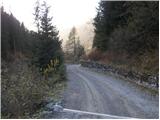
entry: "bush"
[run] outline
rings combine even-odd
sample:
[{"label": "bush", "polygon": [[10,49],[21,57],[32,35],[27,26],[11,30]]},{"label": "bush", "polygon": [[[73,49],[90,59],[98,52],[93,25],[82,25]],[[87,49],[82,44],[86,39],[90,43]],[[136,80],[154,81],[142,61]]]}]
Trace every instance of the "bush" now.
[{"label": "bush", "polygon": [[101,51],[96,49],[96,48],[92,50],[88,55],[88,59],[91,60],[97,61],[101,59],[102,59],[103,55]]},{"label": "bush", "polygon": [[154,75],[158,74],[159,68],[158,66],[159,62],[158,51],[154,50],[146,51],[144,53],[140,54],[129,55],[128,53],[124,51],[120,53],[116,51],[109,50],[105,52],[102,52],[94,49],[87,57],[85,60],[98,61],[100,63],[101,63],[114,66],[116,67],[125,69],[137,72],[150,74]]},{"label": "bush", "polygon": [[51,77],[47,79],[40,74],[36,67],[28,65],[29,61],[27,60],[17,60],[11,63],[5,62],[3,59],[2,62],[2,108],[2,118],[24,118],[28,117],[33,114],[36,110],[40,108],[45,99],[45,98],[49,97],[50,92],[51,92],[56,85],[55,82],[59,83],[59,82],[64,80],[65,78],[65,66],[61,65],[57,73],[52,73],[52,77]]},{"label": "bush", "polygon": [[32,67],[33,68],[28,67],[27,63],[26,63],[23,61],[15,61],[15,62],[11,64],[5,63],[3,60],[2,64],[3,68],[2,66],[2,117],[12,118],[16,118],[21,116],[25,116],[25,114],[29,114],[35,111],[40,104],[42,100],[45,95],[46,87],[45,81],[41,78],[41,76],[36,69]]}]

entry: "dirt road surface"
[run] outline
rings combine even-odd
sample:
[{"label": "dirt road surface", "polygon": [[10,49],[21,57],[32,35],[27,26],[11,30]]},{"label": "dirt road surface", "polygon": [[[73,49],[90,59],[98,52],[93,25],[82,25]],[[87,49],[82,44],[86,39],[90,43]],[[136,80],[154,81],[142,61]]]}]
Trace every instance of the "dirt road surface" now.
[{"label": "dirt road surface", "polygon": [[92,71],[79,65],[67,65],[68,86],[65,92],[64,93],[64,107],[70,109],[99,113],[112,115],[129,117],[140,118],[158,118],[159,116],[159,104],[158,95],[156,95],[141,87],[128,81],[120,79],[119,78],[103,74]]}]

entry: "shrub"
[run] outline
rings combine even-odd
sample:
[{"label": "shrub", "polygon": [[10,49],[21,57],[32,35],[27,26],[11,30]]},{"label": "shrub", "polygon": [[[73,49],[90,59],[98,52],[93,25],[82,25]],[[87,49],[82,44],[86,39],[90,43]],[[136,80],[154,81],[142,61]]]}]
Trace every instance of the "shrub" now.
[{"label": "shrub", "polygon": [[88,59],[91,60],[97,61],[101,59],[102,59],[103,55],[101,51],[96,49],[95,47],[88,55]]},{"label": "shrub", "polygon": [[41,107],[43,101],[48,97],[50,92],[55,86],[55,82],[59,82],[60,80],[64,80],[65,76],[64,71],[65,71],[65,67],[61,65],[58,70],[57,73],[53,73],[51,77],[46,80],[39,72],[39,71],[36,67],[32,66],[29,67],[28,62],[25,61],[27,60],[17,60],[11,63],[8,63],[2,60],[2,108],[2,118],[24,118],[28,117],[32,114],[39,108]]}]

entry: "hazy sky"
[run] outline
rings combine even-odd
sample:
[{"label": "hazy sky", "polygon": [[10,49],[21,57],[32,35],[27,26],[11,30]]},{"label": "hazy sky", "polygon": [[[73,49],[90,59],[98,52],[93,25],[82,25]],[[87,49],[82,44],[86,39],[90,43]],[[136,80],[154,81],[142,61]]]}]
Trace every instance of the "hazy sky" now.
[{"label": "hazy sky", "polygon": [[[98,4],[99,0],[46,0],[47,2],[51,7],[50,12],[50,16],[53,16],[53,20],[54,26],[55,24],[60,31],[62,31],[61,30],[70,28],[75,25],[75,26],[80,25],[86,22],[92,18],[96,15],[96,8]],[[16,18],[20,21],[22,22],[23,21],[26,27],[31,30],[35,30],[35,25],[33,24],[34,20],[33,14],[32,13],[34,12],[34,8],[36,0],[0,0],[3,5],[5,10],[8,12],[10,12],[11,11]],[[39,0],[42,1],[44,0]]]}]

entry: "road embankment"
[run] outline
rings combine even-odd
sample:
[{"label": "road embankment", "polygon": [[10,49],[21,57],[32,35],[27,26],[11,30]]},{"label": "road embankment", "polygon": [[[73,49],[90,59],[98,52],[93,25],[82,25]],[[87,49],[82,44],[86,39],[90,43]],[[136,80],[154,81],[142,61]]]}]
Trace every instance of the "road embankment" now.
[{"label": "road embankment", "polygon": [[130,81],[147,88],[158,91],[159,87],[159,75],[152,75],[148,74],[140,73],[133,71],[128,70],[120,68],[116,68],[110,65],[105,65],[97,62],[91,61],[80,61],[80,63],[83,67],[87,67],[97,71],[103,72],[116,75],[117,76],[124,78]]}]

